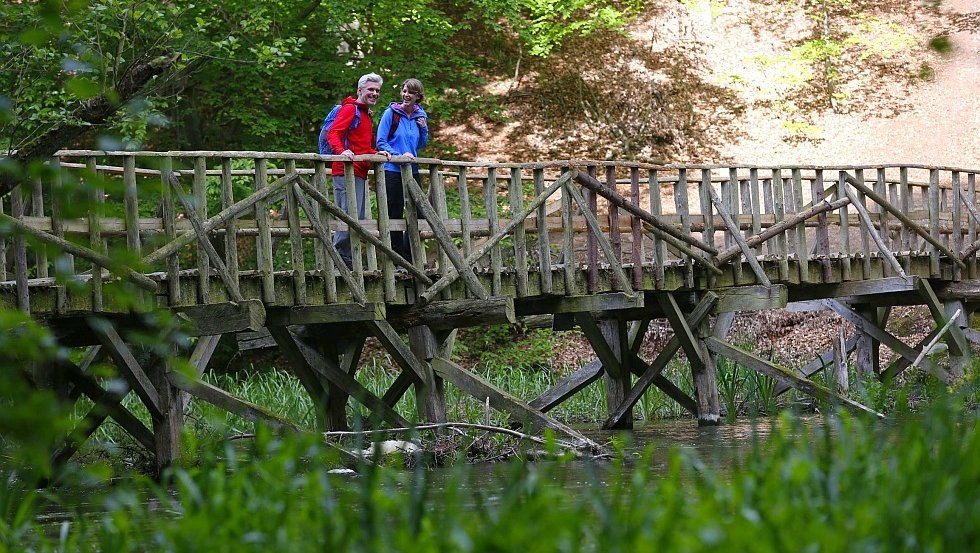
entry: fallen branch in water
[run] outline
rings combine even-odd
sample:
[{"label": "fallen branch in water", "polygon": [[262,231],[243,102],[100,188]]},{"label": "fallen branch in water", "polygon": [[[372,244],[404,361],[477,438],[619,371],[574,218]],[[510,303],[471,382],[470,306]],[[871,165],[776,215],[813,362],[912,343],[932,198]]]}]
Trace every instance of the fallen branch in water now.
[{"label": "fallen branch in water", "polygon": [[[403,433],[421,430],[450,429],[472,429],[495,433],[503,434],[533,442],[540,445],[544,445],[548,443],[545,439],[506,428],[483,424],[455,422],[437,423],[408,427],[360,431],[331,431],[322,433],[323,437],[368,436],[380,434]],[[582,447],[557,439],[553,442],[566,449],[575,450],[583,449]]]}]

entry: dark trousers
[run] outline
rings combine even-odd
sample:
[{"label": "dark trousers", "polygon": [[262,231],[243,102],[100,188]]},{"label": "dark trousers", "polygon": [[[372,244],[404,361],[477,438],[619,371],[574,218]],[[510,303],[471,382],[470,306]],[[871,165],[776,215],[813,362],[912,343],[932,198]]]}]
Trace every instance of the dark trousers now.
[{"label": "dark trousers", "polygon": [[[405,193],[401,173],[393,171],[385,171],[385,178],[389,219],[404,219]],[[391,231],[391,242],[393,250],[407,260],[412,262],[412,256],[408,234],[402,231]],[[419,173],[413,173],[413,178],[420,184],[420,177]],[[424,216],[416,209],[418,219],[423,220]]]}]

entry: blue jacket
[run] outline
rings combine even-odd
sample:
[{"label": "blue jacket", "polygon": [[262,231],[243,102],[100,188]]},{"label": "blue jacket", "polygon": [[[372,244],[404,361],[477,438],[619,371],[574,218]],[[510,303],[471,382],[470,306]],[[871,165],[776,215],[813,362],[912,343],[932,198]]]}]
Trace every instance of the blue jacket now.
[{"label": "blue jacket", "polygon": [[[401,108],[401,102],[392,102],[381,117],[377,131],[377,149],[389,152],[393,155],[402,155],[409,152],[414,156],[418,157],[418,150],[424,147],[428,141],[428,125],[424,129],[419,127],[415,119],[428,117],[421,105],[417,105],[412,115],[407,115]],[[390,141],[388,139],[389,133],[393,120],[393,111],[399,112],[398,126]],[[383,166],[386,171],[400,171],[400,164],[388,162]],[[413,164],[412,168],[413,172],[418,172],[417,164]]]}]

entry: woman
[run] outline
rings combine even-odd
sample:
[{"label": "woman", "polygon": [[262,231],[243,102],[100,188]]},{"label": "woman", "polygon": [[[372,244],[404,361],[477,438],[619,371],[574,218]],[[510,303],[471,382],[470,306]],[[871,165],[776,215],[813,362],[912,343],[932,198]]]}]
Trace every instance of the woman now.
[{"label": "woman", "polygon": [[[382,115],[377,132],[377,149],[394,155],[403,156],[413,159],[418,156],[418,150],[424,147],[428,141],[427,114],[420,104],[424,98],[423,84],[417,79],[409,78],[403,84],[401,91],[401,102],[392,102]],[[390,219],[404,219],[404,188],[399,164],[389,162],[384,164],[388,211]],[[408,261],[412,259],[407,232],[391,231],[392,248]],[[416,182],[420,182],[418,164],[412,163],[412,173]]]}]

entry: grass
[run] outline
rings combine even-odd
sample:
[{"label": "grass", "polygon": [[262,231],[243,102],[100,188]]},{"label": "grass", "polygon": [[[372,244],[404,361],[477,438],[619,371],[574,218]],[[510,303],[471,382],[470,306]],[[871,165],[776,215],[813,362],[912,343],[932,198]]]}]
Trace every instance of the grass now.
[{"label": "grass", "polygon": [[[717,468],[690,453],[649,451],[636,460],[618,455],[612,462],[585,462],[585,485],[573,483],[563,465],[583,462],[567,458],[555,463],[514,463],[500,466],[493,489],[470,485],[469,478],[486,476],[457,465],[447,485],[433,488],[422,465],[411,471],[364,465],[358,478],[347,479],[331,475],[327,470],[335,461],[317,439],[298,437],[280,439],[263,432],[242,451],[227,442],[204,450],[199,465],[173,470],[166,486],[138,477],[108,486],[96,477],[84,504],[62,503],[55,523],[39,524],[36,515],[61,503],[58,490],[44,493],[25,489],[13,480],[0,489],[0,550],[41,552],[224,551],[574,551],[849,551],[972,551],[980,533],[980,426],[974,412],[964,407],[964,399],[975,391],[942,398],[918,416],[901,415],[888,424],[840,415],[829,416],[823,426],[805,427],[784,415],[768,438],[731,467]],[[656,477],[643,467],[666,463],[666,476]]]}]

